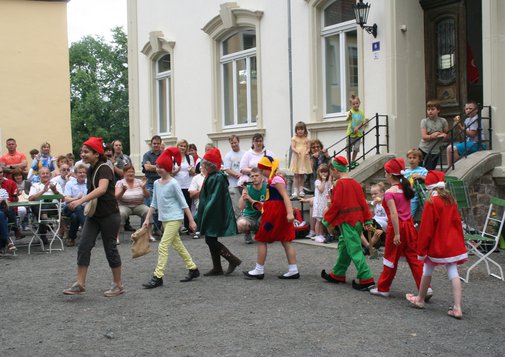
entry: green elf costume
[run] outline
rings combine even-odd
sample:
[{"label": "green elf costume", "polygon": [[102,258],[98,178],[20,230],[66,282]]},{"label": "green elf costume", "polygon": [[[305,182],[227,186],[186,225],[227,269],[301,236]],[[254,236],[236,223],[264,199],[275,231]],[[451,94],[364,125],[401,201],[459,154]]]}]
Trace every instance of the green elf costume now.
[{"label": "green elf costume", "polygon": [[[220,151],[215,148],[208,151],[204,156],[200,166],[206,170],[206,175],[199,198],[199,203],[196,220],[201,234],[205,236],[205,240],[209,248],[213,264],[213,268],[203,276],[214,276],[226,274],[230,274],[241,264],[241,260],[232,254],[227,247],[218,241],[218,237],[237,235],[237,228],[233,209],[228,189],[228,181],[224,173],[220,171],[222,161]],[[225,258],[230,263],[227,270],[224,274],[221,264],[221,257]]]},{"label": "green elf costume", "polygon": [[348,175],[348,161],[343,156],[337,156],[331,160],[331,169],[333,176],[338,179],[333,189],[331,200],[331,205],[325,214],[322,223],[331,231],[337,226],[340,232],[337,261],[333,269],[329,274],[323,269],[320,277],[332,283],[345,283],[345,276],[346,272],[352,260],[356,268],[358,282],[352,281],[352,288],[362,291],[367,291],[375,285],[374,279],[362,251],[360,238],[363,231],[363,225],[370,225],[372,222],[372,217],[369,209],[362,189],[359,183]]}]

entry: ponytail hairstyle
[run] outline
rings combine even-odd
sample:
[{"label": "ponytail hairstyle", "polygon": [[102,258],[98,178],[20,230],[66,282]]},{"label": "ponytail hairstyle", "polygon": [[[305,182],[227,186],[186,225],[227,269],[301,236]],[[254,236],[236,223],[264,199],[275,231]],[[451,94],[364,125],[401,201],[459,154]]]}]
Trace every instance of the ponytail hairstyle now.
[{"label": "ponytail hairstyle", "polygon": [[429,193],[426,201],[430,203],[432,203],[432,197],[434,196],[438,196],[445,201],[446,204],[452,205],[456,204],[456,202],[450,191],[444,188],[438,187],[434,187],[436,188],[431,189]]},{"label": "ponytail hairstyle", "polygon": [[426,175],[425,182],[426,186],[430,191],[426,202],[432,202],[432,196],[438,196],[445,201],[445,203],[452,205],[457,203],[450,192],[446,189],[445,178],[445,173],[441,171],[434,170],[430,170]]},{"label": "ponytail hairstyle", "polygon": [[410,183],[408,179],[407,179],[402,175],[396,176],[395,174],[395,177],[398,177],[400,181],[402,188],[403,193],[406,199],[410,200],[415,197],[415,192],[412,188]]}]

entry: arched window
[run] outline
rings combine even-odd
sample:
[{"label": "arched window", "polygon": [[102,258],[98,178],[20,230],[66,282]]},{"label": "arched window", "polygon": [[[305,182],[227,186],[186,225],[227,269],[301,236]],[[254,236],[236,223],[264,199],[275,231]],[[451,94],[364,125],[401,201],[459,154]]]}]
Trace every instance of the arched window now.
[{"label": "arched window", "polygon": [[220,5],[220,12],[201,29],[210,36],[211,42],[212,59],[213,63],[212,70],[213,90],[212,95],[214,123],[215,132],[221,132],[228,129],[241,128],[241,130],[256,130],[261,127],[261,101],[259,96],[261,84],[260,39],[260,25],[263,12],[240,8],[236,3],[228,2]]},{"label": "arched window", "polygon": [[357,38],[356,24],[352,7],[355,2],[354,0],[334,0],[321,9],[321,27],[323,71],[324,93],[324,116],[329,117],[348,111],[347,98],[352,94],[358,95],[358,61]]},{"label": "arched window", "polygon": [[164,54],[157,60],[156,65],[155,79],[156,83],[156,106],[157,114],[156,112],[158,134],[171,133],[171,58],[170,54]]},{"label": "arched window", "polygon": [[221,81],[223,126],[229,127],[256,124],[257,111],[257,76],[256,53],[256,35],[254,29],[245,29],[233,34],[221,42],[221,53],[220,60],[222,80]]},{"label": "arched window", "polygon": [[173,50],[175,45],[175,41],[170,41],[165,37],[161,31],[154,31],[149,34],[149,42],[146,43],[141,51],[149,59],[150,81],[151,110],[150,116],[151,120],[151,129],[152,133],[167,137],[173,135],[172,130],[174,117],[173,98],[173,79],[172,75],[173,65]]}]

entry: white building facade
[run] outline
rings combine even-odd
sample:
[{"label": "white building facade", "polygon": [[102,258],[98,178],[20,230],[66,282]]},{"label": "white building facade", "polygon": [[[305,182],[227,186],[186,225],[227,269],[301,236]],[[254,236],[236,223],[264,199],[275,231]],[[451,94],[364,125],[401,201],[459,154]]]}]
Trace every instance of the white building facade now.
[{"label": "white building facade", "polygon": [[[425,115],[425,102],[435,97],[442,102],[444,115],[448,117],[461,112],[466,100],[471,98],[491,108],[493,119],[493,148],[503,152],[505,148],[505,124],[501,119],[505,110],[499,104],[505,100],[504,73],[501,62],[505,55],[505,11],[505,2],[498,0],[373,0],[366,25],[378,24],[377,38],[357,26],[352,8],[355,0],[239,0],[232,2],[213,0],[128,0],[129,71],[131,156],[138,165],[153,135],[160,135],[167,146],[184,139],[201,147],[211,141],[225,153],[229,150],[228,137],[233,133],[241,137],[242,149],[248,149],[253,134],[263,133],[266,147],[286,164],[294,125],[301,120],[307,124],[311,138],[319,138],[327,147],[345,136],[349,95],[354,94],[361,98],[361,108],[369,118],[377,113],[389,116],[389,151],[403,157],[407,149],[418,146],[420,137],[419,122]],[[381,134],[381,144],[388,139]]]}]

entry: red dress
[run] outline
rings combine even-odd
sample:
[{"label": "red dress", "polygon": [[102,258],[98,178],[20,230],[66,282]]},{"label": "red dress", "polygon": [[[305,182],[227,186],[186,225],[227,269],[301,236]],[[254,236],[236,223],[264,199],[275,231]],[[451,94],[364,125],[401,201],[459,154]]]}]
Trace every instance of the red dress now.
[{"label": "red dress", "polygon": [[[418,236],[410,213],[411,209],[410,203],[404,195],[402,189],[395,192],[386,192],[383,203],[385,209],[388,217],[388,223],[386,237],[385,250],[383,260],[383,270],[379,279],[377,287],[380,292],[389,292],[398,267],[398,260],[403,256],[407,260],[417,287],[419,288],[423,269],[423,265],[421,261],[417,259]],[[401,243],[398,245],[394,245],[394,237],[395,233],[393,228],[391,216],[389,208],[387,204],[388,200],[393,200],[397,209],[398,215],[399,230]]]},{"label": "red dress", "polygon": [[287,222],[287,211],[282,197],[274,185],[278,183],[285,185],[285,181],[283,177],[278,175],[268,181],[267,192],[267,198],[263,205],[263,212],[261,217],[261,221],[259,229],[255,236],[255,240],[266,243],[271,243],[277,241],[291,241],[295,239],[295,234],[293,222]]},{"label": "red dress", "polygon": [[461,220],[456,204],[451,204],[447,202],[439,196],[432,196],[431,202],[426,202],[422,216],[421,224],[418,239],[418,252],[419,258],[432,265],[445,265],[453,263],[461,264],[468,260],[467,250],[464,241],[464,237]]}]

